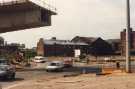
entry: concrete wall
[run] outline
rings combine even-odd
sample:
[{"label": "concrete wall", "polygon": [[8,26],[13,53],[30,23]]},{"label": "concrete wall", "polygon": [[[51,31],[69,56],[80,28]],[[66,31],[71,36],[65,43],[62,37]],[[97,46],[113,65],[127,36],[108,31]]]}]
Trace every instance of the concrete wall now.
[{"label": "concrete wall", "polygon": [[[2,4],[0,6],[0,33],[4,33],[5,32],[21,30],[26,29],[40,27],[46,26],[50,26],[51,24],[51,17],[52,15],[56,15],[57,14],[49,9],[45,8],[44,8],[41,6],[33,2],[29,2],[28,1],[20,3],[12,2],[10,3],[12,4],[6,4],[8,3]],[[34,0],[36,1],[38,0]]]},{"label": "concrete wall", "polygon": [[25,26],[27,24],[36,23],[40,22],[40,11],[38,10],[29,10],[27,11],[19,11],[13,12],[15,11],[10,12],[0,13],[0,28],[16,27],[19,26],[17,27],[21,26]]},{"label": "concrete wall", "polygon": [[47,11],[45,9],[44,14],[43,12],[41,16],[41,9],[39,8],[37,9],[26,10],[20,11],[15,11],[1,12],[0,15],[0,33],[12,31],[14,31],[26,29],[45,26],[50,26],[51,24],[51,14]]}]

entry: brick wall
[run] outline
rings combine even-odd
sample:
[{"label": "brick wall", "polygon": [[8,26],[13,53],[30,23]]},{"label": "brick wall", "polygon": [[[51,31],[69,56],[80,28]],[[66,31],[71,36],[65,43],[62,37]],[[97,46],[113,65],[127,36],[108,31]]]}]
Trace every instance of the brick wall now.
[{"label": "brick wall", "polygon": [[44,40],[41,38],[37,44],[37,55],[42,56],[44,56],[45,52],[44,54]]},{"label": "brick wall", "polygon": [[[121,49],[122,55],[125,55],[126,51],[126,30],[124,29],[121,33]],[[130,48],[132,51],[135,50],[135,32],[134,30],[133,32],[131,28],[130,35]]]}]

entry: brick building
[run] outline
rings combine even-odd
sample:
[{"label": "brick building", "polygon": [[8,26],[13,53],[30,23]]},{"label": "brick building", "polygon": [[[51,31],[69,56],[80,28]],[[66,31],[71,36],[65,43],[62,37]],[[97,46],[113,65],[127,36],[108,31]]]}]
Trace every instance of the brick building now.
[{"label": "brick building", "polygon": [[56,40],[58,39],[44,40],[42,37],[37,44],[37,55],[44,56],[74,56],[74,50],[76,49],[80,49],[81,51],[81,53],[87,53],[87,49],[89,49],[89,45],[85,43],[79,42],[72,42],[68,40]]},{"label": "brick building", "polygon": [[[126,55],[125,54],[126,50],[125,52],[126,48],[126,30],[124,29],[121,33],[121,49],[122,55]],[[131,28],[130,33],[130,44],[131,54],[135,54],[135,30],[134,32]]]},{"label": "brick building", "polygon": [[37,44],[37,55],[46,56],[74,56],[74,53],[75,49],[80,49],[82,54],[84,53],[86,54],[101,55],[106,55],[111,54],[113,53],[112,46],[106,41],[100,38],[85,37],[80,37],[78,36],[74,37],[71,41],[67,40],[58,40],[55,38],[54,38],[50,40],[44,40],[42,37]]},{"label": "brick building", "polygon": [[121,53],[121,39],[108,39],[107,41],[110,45],[111,43],[112,49],[114,52],[113,54],[120,55]]}]

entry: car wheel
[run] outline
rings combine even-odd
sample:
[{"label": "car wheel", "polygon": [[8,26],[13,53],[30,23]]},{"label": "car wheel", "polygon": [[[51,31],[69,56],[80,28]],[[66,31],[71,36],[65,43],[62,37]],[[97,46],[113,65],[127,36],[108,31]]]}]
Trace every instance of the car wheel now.
[{"label": "car wheel", "polygon": [[15,73],[14,73],[8,77],[10,78],[8,79],[14,80],[15,78]]},{"label": "car wheel", "polygon": [[45,70],[48,72],[49,72],[49,70]]},{"label": "car wheel", "polygon": [[7,80],[8,78],[8,76],[4,76],[3,75],[2,80]]},{"label": "car wheel", "polygon": [[57,70],[59,71],[57,72],[62,72],[64,70],[61,68]]}]

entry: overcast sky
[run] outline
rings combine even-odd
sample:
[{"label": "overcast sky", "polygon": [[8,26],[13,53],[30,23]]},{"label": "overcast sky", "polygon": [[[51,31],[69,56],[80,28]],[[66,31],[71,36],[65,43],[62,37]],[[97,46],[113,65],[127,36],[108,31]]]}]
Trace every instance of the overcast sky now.
[{"label": "overcast sky", "polygon": [[[50,0],[50,3],[54,5],[57,9],[58,15],[54,16],[52,16],[52,26],[48,27],[44,27],[40,28],[27,30],[14,32],[6,33],[1,34],[0,36],[3,36],[7,42],[16,42],[25,43],[27,47],[32,47],[36,46],[37,41],[41,38],[43,38],[48,39],[52,37],[56,37],[59,39],[71,39],[75,36],[80,36],[97,37],[101,37],[105,39],[118,38],[120,38],[120,30],[121,32],[124,27],[125,29],[125,22],[126,18],[125,10],[126,0]],[[131,19],[132,17],[131,24],[131,25],[134,29],[135,27],[135,0],[132,0],[131,3]]]}]

